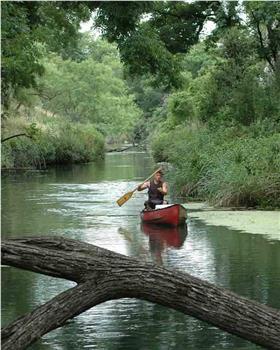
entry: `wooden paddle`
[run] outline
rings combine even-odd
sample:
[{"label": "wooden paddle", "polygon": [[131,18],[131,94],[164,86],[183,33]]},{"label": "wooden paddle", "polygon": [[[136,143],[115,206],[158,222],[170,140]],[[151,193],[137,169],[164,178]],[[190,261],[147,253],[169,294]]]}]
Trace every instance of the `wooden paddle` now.
[{"label": "wooden paddle", "polygon": [[[121,206],[130,199],[135,191],[137,190],[140,185],[139,184],[136,188],[129,192],[128,192],[118,199],[117,202],[118,205]],[[142,185],[147,181],[153,177],[157,172],[161,170],[161,168],[158,168],[158,169],[140,184]]]}]

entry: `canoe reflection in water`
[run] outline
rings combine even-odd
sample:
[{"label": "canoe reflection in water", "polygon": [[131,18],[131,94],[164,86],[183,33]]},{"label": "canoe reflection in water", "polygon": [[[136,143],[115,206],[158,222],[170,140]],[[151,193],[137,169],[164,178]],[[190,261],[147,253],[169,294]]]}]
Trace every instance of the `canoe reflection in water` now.
[{"label": "canoe reflection in water", "polygon": [[162,254],[165,249],[169,247],[178,249],[182,247],[187,235],[187,224],[183,225],[174,227],[170,226],[164,226],[142,223],[141,229],[149,238],[149,246],[151,254],[153,259],[157,264],[163,265]]}]

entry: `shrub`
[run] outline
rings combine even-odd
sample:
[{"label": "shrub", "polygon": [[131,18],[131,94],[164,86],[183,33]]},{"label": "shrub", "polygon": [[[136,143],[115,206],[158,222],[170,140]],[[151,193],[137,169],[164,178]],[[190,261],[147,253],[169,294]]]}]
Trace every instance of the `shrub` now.
[{"label": "shrub", "polygon": [[[90,124],[82,124],[76,123],[70,124],[63,121],[58,122],[45,125],[44,128],[40,129],[32,139],[24,137],[16,138],[9,140],[2,145],[2,168],[8,168],[13,167],[17,168],[22,167],[31,167],[40,168],[44,167],[48,164],[73,163],[93,161],[104,157],[104,137]],[[13,126],[16,123],[13,120]],[[20,126],[22,121],[20,120]]]},{"label": "shrub", "polygon": [[151,144],[152,152],[153,157],[159,162],[169,161],[168,160],[168,148],[170,144],[169,135],[169,133],[165,132],[163,133],[153,135],[153,140]]},{"label": "shrub", "polygon": [[69,125],[61,125],[60,129],[59,129],[57,134],[51,136],[56,146],[55,151],[55,156],[54,163],[66,163],[87,162],[91,161],[96,160],[104,156],[104,140],[102,135],[93,127],[89,125],[80,124],[76,124],[72,125],[68,124]]},{"label": "shrub", "polygon": [[236,136],[236,126],[224,129],[221,128],[215,131],[205,127],[195,130],[181,127],[157,137],[152,145],[153,149],[153,154],[157,160],[168,160],[176,167],[169,180],[177,192],[192,198],[203,198],[215,205],[226,206],[280,206],[280,132],[270,135],[260,136],[256,133],[258,137],[252,136],[251,130],[243,127]]}]

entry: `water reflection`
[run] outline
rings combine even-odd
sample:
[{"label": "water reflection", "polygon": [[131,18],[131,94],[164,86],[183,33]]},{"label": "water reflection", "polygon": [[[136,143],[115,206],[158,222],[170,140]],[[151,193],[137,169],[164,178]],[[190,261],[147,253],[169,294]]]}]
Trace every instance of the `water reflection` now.
[{"label": "water reflection", "polygon": [[[81,240],[144,261],[164,262],[165,267],[182,271],[276,308],[280,308],[279,290],[280,286],[280,241],[271,242],[265,237],[242,233],[222,227],[206,225],[200,220],[189,218],[187,222],[188,233],[182,228],[163,228],[159,226],[140,225],[140,212],[148,194],[137,191],[125,205],[118,207],[115,202],[119,197],[133,188],[153,170],[152,160],[145,154],[134,154],[120,153],[107,155],[103,164],[95,164],[75,165],[68,168],[55,168],[39,174],[7,176],[2,181],[2,237],[25,235],[57,235]],[[137,299],[123,299],[108,302],[97,306],[76,317],[65,326],[49,333],[30,348],[34,350],[49,349],[87,349],[166,349],[170,350],[245,349],[255,350],[260,348],[251,343],[223,332],[212,326],[191,317],[169,309]],[[18,317],[40,305],[71,286],[70,282],[8,267],[2,270],[2,326],[7,324]]]},{"label": "water reflection", "polygon": [[153,261],[160,265],[163,265],[162,253],[166,250],[167,247],[175,248],[179,248],[183,246],[185,240],[187,235],[187,225],[178,226],[176,227],[172,227],[142,223],[141,228],[142,232],[149,237],[149,248]]}]

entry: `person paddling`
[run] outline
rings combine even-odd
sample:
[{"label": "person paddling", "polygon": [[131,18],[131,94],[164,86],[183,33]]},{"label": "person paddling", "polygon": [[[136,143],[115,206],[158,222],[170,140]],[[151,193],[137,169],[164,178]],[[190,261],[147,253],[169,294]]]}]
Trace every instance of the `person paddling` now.
[{"label": "person paddling", "polygon": [[164,198],[164,197],[168,192],[167,184],[163,179],[163,172],[162,170],[158,170],[150,181],[144,182],[145,183],[139,185],[137,189],[139,191],[141,191],[148,188],[148,199],[144,204],[146,210],[156,209],[155,208],[155,206],[161,204],[165,203]]}]

